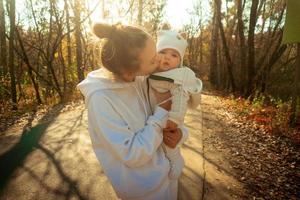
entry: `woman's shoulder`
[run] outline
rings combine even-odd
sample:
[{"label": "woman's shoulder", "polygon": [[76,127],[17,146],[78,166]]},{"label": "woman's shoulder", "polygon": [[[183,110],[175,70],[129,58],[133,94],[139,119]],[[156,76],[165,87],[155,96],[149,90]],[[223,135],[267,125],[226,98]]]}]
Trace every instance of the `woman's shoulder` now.
[{"label": "woman's shoulder", "polygon": [[147,87],[147,77],[149,76],[136,76],[135,83],[136,81],[137,85],[141,86],[143,89],[146,85]]},{"label": "woman's shoulder", "polygon": [[97,106],[97,105],[101,105],[103,107],[108,107],[106,106],[110,105],[110,99],[112,99],[112,95],[110,90],[94,90],[85,100],[85,104],[87,108]]},{"label": "woman's shoulder", "polygon": [[143,83],[146,79],[148,76],[136,76],[135,81],[139,83]]}]

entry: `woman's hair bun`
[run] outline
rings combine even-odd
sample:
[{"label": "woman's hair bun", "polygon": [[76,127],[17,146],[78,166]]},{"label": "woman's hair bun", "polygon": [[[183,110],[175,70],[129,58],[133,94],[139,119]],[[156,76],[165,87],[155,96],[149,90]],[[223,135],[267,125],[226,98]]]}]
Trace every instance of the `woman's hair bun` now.
[{"label": "woman's hair bun", "polygon": [[111,38],[114,31],[116,31],[116,29],[115,25],[111,25],[102,23],[94,23],[92,26],[92,30],[94,34],[98,37],[102,39],[107,38]]}]

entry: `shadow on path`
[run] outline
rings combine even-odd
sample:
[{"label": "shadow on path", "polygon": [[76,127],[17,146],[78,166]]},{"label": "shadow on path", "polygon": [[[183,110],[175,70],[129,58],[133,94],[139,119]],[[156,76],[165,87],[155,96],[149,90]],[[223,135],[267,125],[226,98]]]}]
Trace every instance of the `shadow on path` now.
[{"label": "shadow on path", "polygon": [[[0,155],[0,194],[8,182],[12,175],[18,167],[23,166],[23,163],[27,156],[39,146],[39,142],[48,126],[52,123],[56,116],[58,116],[59,112],[64,106],[60,104],[53,107],[39,122],[35,127],[30,128],[34,117],[31,117],[29,121],[25,126],[22,133],[21,137],[18,143],[14,145],[11,149]],[[27,131],[29,127],[31,130]]]}]

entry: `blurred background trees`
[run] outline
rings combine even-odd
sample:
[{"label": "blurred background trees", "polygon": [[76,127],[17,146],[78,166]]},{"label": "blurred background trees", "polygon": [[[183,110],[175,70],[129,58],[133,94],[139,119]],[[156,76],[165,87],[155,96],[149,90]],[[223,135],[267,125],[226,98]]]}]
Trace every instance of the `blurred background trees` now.
[{"label": "blurred background trees", "polygon": [[[103,0],[99,1],[87,0],[0,0],[0,81],[1,113],[13,109],[67,101],[78,97],[75,88],[77,83],[85,77],[86,73],[97,68],[101,65],[99,56],[101,44],[90,32],[90,26],[96,17],[108,23],[116,23],[120,20],[129,24],[141,26],[154,36],[161,22],[166,20],[165,11],[167,0]],[[282,44],[283,33],[286,11],[286,0],[207,0],[205,1],[194,1],[194,7],[184,12],[190,16],[190,22],[185,24],[182,29],[187,32],[189,44],[184,63],[195,71],[200,78],[209,82],[213,88],[252,100],[263,94],[267,99],[277,98],[288,103],[294,93],[293,84],[295,79],[297,50],[296,45]],[[210,6],[203,6],[206,2]]]}]

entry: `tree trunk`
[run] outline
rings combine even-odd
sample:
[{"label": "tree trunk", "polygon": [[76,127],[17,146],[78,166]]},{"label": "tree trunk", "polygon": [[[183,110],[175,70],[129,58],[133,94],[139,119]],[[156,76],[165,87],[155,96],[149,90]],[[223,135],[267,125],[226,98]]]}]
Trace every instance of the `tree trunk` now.
[{"label": "tree trunk", "polygon": [[63,50],[62,45],[60,45],[60,49],[59,52],[60,58],[62,65],[63,82],[63,92],[65,95],[67,91],[66,90],[67,83],[66,72],[66,67],[64,58],[63,54]]},{"label": "tree trunk", "polygon": [[77,72],[78,80],[79,82],[83,80],[84,78],[83,68],[82,63],[82,49],[81,32],[80,15],[80,5],[79,0],[76,0],[75,3],[74,15],[75,17],[75,31],[76,49],[76,54],[77,68]]},{"label": "tree trunk", "polygon": [[9,48],[9,54],[8,63],[11,81],[11,95],[13,106],[12,110],[17,110],[17,94],[16,87],[14,61],[14,45],[15,27],[15,0],[10,0],[9,3],[10,10],[9,14],[10,18],[10,29]]},{"label": "tree trunk", "polygon": [[[221,18],[221,13],[217,16],[220,18],[217,18],[218,23],[221,37],[223,46],[223,49],[224,55],[226,59],[227,72],[228,72],[230,84],[233,92],[235,91],[235,83],[233,75],[233,69],[232,71],[233,65],[233,63],[230,56],[229,50],[226,39],[225,34],[222,23]],[[221,12],[221,3],[217,5],[220,6],[217,8],[218,12]]]},{"label": "tree trunk", "polygon": [[3,4],[3,0],[0,0],[0,78],[5,76],[7,72],[7,52],[6,39],[5,32],[6,34],[5,17],[4,8]]},{"label": "tree trunk", "polygon": [[200,60],[200,66],[202,66],[203,62],[203,35],[201,31],[200,36],[199,41],[200,39],[199,43],[200,42],[199,46],[200,44],[200,50],[199,52],[200,56],[199,54]]},{"label": "tree trunk", "polygon": [[221,90],[225,89],[225,84],[227,77],[225,73],[222,72],[224,71],[223,68],[224,68],[223,61],[223,56],[222,51],[221,44],[217,44],[217,56],[218,60],[217,58],[216,73],[216,77],[217,77],[216,81],[217,85],[217,89],[221,89]]},{"label": "tree trunk", "polygon": [[142,18],[143,14],[142,16],[143,8],[143,0],[139,0],[138,11],[138,25],[141,26],[142,26]]},{"label": "tree trunk", "polygon": [[[285,51],[287,47],[287,45],[282,45],[282,31],[279,32],[280,36],[274,49],[270,57],[271,57],[266,64],[267,65],[262,66],[262,72],[259,72],[259,70],[256,74],[256,78],[254,78],[254,83],[256,83],[258,78],[257,77],[261,76],[261,83],[260,87],[261,87],[260,93],[264,93],[266,89],[267,79],[268,81],[269,74],[273,65],[280,59],[282,55]],[[276,41],[272,42],[275,43],[275,42]]]},{"label": "tree trunk", "polygon": [[246,49],[245,42],[244,27],[243,16],[242,18],[243,13],[242,0],[237,0],[237,14],[238,22],[237,27],[238,25],[239,46],[240,58],[240,72],[241,82],[240,86],[242,86],[239,88],[242,94],[243,93],[245,92],[246,76],[247,73],[246,68]]},{"label": "tree trunk", "polygon": [[297,117],[299,117],[299,113],[300,111],[299,107],[300,101],[300,43],[297,43],[297,56],[295,65],[295,69],[294,86],[294,93],[292,99],[292,113],[290,119],[290,124],[293,126],[295,126],[297,121]]},{"label": "tree trunk", "polygon": [[248,63],[247,67],[248,71],[247,84],[246,97],[249,97],[253,91],[254,90],[253,83],[252,81],[255,75],[255,54],[254,43],[255,29],[256,21],[257,9],[259,1],[260,0],[253,0],[252,2],[250,16],[249,28],[248,37]]},{"label": "tree trunk", "polygon": [[36,98],[38,104],[41,104],[42,102],[39,91],[39,86],[37,82],[35,81],[34,76],[32,72],[32,67],[29,60],[28,56],[24,47],[23,42],[19,33],[17,29],[16,31],[16,35],[18,39],[23,56],[22,57],[23,61],[24,61],[28,68],[28,73],[35,90]]},{"label": "tree trunk", "polygon": [[266,22],[266,2],[264,2],[263,9],[261,14],[262,22],[260,34],[260,39],[258,40],[259,42],[260,47],[263,43],[264,35],[264,33],[263,35],[264,31]]},{"label": "tree trunk", "polygon": [[104,20],[106,18],[105,7],[105,0],[102,0],[102,19]]},{"label": "tree trunk", "polygon": [[[67,35],[67,65],[64,65],[63,68],[63,88],[64,94],[66,91],[67,79],[66,72],[68,71],[70,74],[71,64],[71,41],[69,17],[69,8],[67,0],[65,0],[64,3],[65,3],[64,8],[66,13],[66,17]],[[63,58],[63,52],[62,45],[60,45],[61,47],[61,52]],[[67,67],[70,70],[66,70]]]},{"label": "tree trunk", "polygon": [[[67,61],[67,71],[70,75],[73,82],[75,79],[74,74],[72,70],[72,54],[71,37],[71,33],[70,20],[69,7],[68,0],[65,0],[65,5],[66,17],[67,39],[67,50],[68,54]],[[66,77],[66,82],[68,81]]]},{"label": "tree trunk", "polygon": [[[51,74],[54,82],[54,87],[60,98],[60,101],[64,101],[63,96],[59,83],[59,82],[54,69],[53,64],[54,59],[54,55],[56,51],[56,42],[59,37],[58,35],[56,39],[53,43],[55,44],[53,46],[52,43],[52,39],[54,26],[53,17],[55,13],[55,1],[50,1],[50,21],[48,41],[47,48],[47,65],[49,74]],[[58,28],[57,34],[61,34],[60,30]],[[57,20],[56,23],[59,23]]]},{"label": "tree trunk", "polygon": [[219,17],[220,12],[217,11],[217,8],[220,7],[216,5],[219,4],[220,4],[220,0],[215,0],[214,3],[214,11],[212,31],[210,49],[210,81],[214,87],[217,83],[217,76],[216,78],[217,72],[217,52],[218,34],[218,25],[217,20]]},{"label": "tree trunk", "polygon": [[[16,72],[16,86],[18,89],[18,95],[17,102],[18,102],[23,98],[26,103],[26,96],[22,88],[22,86],[21,79],[24,74],[23,64],[22,60],[18,60],[18,64],[17,65],[19,70],[17,71]],[[24,77],[25,79],[27,78],[25,77]]]},{"label": "tree trunk", "polygon": [[199,16],[200,16],[199,23],[198,22],[199,26],[200,34],[198,40],[197,38],[197,42],[199,39],[199,64],[200,66],[198,67],[202,66],[203,62],[203,34],[202,30],[203,26],[203,22],[202,19],[203,21],[202,4],[200,0],[199,2],[199,7],[200,11]]}]

